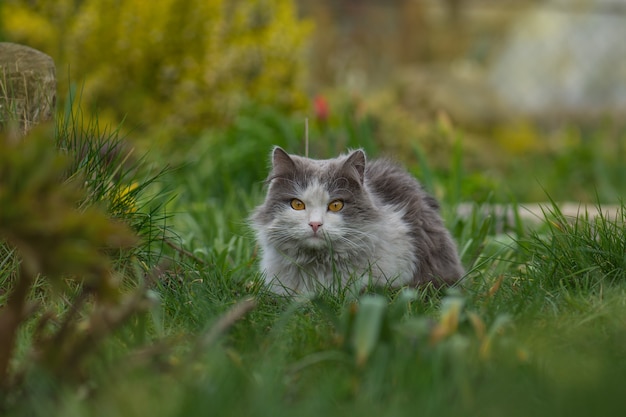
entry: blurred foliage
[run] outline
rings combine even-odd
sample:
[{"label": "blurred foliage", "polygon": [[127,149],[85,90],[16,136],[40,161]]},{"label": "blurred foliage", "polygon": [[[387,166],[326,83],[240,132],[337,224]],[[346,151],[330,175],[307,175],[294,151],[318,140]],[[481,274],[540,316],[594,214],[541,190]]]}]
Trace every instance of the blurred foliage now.
[{"label": "blurred foliage", "polygon": [[170,237],[163,208],[167,193],[158,187],[158,180],[165,171],[160,167],[156,174],[119,134],[119,130],[100,125],[96,117],[85,118],[80,107],[70,100],[54,124],[41,125],[24,136],[9,124],[0,139],[0,282],[0,410],[22,395],[30,395],[26,385],[44,376],[59,381],[81,381],[86,377],[89,360],[115,331],[152,304],[144,283],[163,271],[163,241]]},{"label": "blurred foliage", "polygon": [[358,367],[364,367],[372,357],[376,357],[377,351],[390,345],[419,347],[420,353],[426,361],[436,354],[470,356],[487,360],[492,353],[495,337],[511,320],[504,315],[497,316],[492,323],[487,324],[476,311],[468,311],[465,305],[467,301],[461,294],[454,293],[444,297],[441,301],[440,316],[436,319],[415,314],[416,306],[425,302],[429,289],[405,289],[398,292],[391,301],[386,296],[379,294],[366,294],[344,306],[340,314],[336,314],[329,302],[322,297],[314,299],[314,303],[333,325],[336,333],[335,339],[351,357],[350,361]]},{"label": "blurred foliage", "polygon": [[54,144],[50,139],[53,135],[48,131],[29,136],[27,141],[5,135],[0,154],[0,176],[2,183],[0,190],[0,225],[2,236],[19,249],[22,257],[22,268],[34,276],[42,272],[52,278],[78,272],[88,275],[94,275],[95,285],[104,291],[112,285],[108,278],[103,279],[102,274],[108,262],[105,255],[93,250],[89,243],[104,247],[122,247],[131,245],[135,240],[123,224],[110,221],[106,214],[94,206],[88,206],[77,212],[76,203],[84,199],[80,175],[61,185],[68,166],[68,158],[54,149]]},{"label": "blurred foliage", "polygon": [[527,268],[527,273],[531,279],[541,282],[544,287],[552,290],[561,286],[574,289],[588,291],[608,283],[626,280],[626,241],[624,237],[626,222],[626,210],[623,203],[614,214],[603,213],[601,206],[597,206],[599,213],[596,217],[582,210],[575,219],[564,214],[553,200],[552,204],[544,209],[544,216],[549,219],[545,233],[533,232],[528,238],[523,240],[523,247],[531,254],[535,254]]},{"label": "blurred foliage", "polygon": [[[163,0],[152,2],[133,0],[121,2],[114,0],[38,0],[29,2],[6,0],[3,6],[3,24],[7,40],[24,43],[48,53],[55,59],[59,72],[69,71],[73,80],[84,82],[83,104],[97,106],[104,117],[119,121],[127,116],[131,125],[139,124],[142,129],[159,128],[152,132],[164,138],[173,133],[179,138],[209,126],[225,125],[246,102],[271,103],[281,109],[301,108],[305,104],[301,86],[304,66],[301,54],[305,39],[311,28],[310,22],[298,20],[292,1],[278,0]],[[66,81],[61,76],[61,92]]]},{"label": "blurred foliage", "polygon": [[170,168],[149,160],[147,154],[139,155],[135,146],[121,132],[121,124],[113,128],[99,120],[99,116],[86,116],[76,98],[71,94],[65,105],[64,113],[58,115],[55,132],[55,144],[69,159],[66,176],[70,178],[76,176],[80,177],[86,192],[83,199],[77,205],[82,208],[97,204],[108,213],[109,217],[120,220],[128,224],[141,239],[142,243],[132,253],[147,265],[153,265],[161,256],[163,240],[170,237],[165,206],[170,196],[170,192],[164,188],[162,180]]},{"label": "blurred foliage", "polygon": [[[0,377],[4,390],[19,382],[19,373],[11,366],[18,330],[40,310],[40,304],[28,302],[37,277],[45,277],[46,282],[62,292],[72,283],[80,289],[72,300],[70,310],[63,317],[52,313],[40,315],[33,339],[32,355],[36,362],[49,372],[67,378],[80,376],[83,357],[97,346],[97,341],[107,334],[140,305],[139,301],[125,305],[119,287],[120,279],[113,270],[110,255],[113,251],[130,248],[138,243],[135,235],[126,224],[110,219],[106,212],[94,205],[78,208],[77,203],[85,198],[81,178],[77,175],[65,181],[69,159],[55,149],[52,130],[43,127],[24,139],[14,135],[4,135],[0,142],[0,238],[17,252],[7,251],[8,257],[18,256],[20,269],[2,277],[4,288],[9,292],[0,316]],[[78,313],[91,294],[99,301],[93,313],[85,318],[79,317]]]}]

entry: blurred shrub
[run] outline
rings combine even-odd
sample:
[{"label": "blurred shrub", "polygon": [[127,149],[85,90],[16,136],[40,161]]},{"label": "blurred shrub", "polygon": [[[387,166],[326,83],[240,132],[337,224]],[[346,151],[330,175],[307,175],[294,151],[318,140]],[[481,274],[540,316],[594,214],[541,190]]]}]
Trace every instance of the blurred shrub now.
[{"label": "blurred shrub", "polygon": [[[15,270],[3,270],[0,281],[7,294],[0,313],[0,395],[14,385],[20,385],[20,376],[32,363],[14,363],[18,333],[28,320],[38,318],[32,337],[32,346],[29,358],[48,372],[63,378],[75,378],[81,373],[84,358],[95,349],[98,343],[131,314],[144,308],[143,295],[140,291],[123,299],[119,290],[119,275],[113,270],[110,254],[131,249],[138,242],[130,228],[122,222],[111,220],[105,211],[93,204],[79,208],[77,202],[87,199],[82,177],[77,175],[65,180],[71,159],[54,148],[51,129],[41,129],[32,133],[24,140],[6,134],[0,138],[0,242],[4,250],[3,264],[12,264]],[[65,291],[68,287],[79,289],[66,292],[75,294],[61,297],[65,315],[50,311],[43,313],[42,303],[33,302],[31,293],[37,281],[44,282],[58,290]],[[86,318],[80,314],[91,296],[98,301]]]},{"label": "blurred shrub", "polygon": [[178,169],[181,178],[185,183],[186,195],[192,194],[194,199],[204,200],[208,198],[225,198],[230,195],[237,195],[250,192],[256,184],[260,187],[268,172],[271,151],[276,144],[292,152],[300,152],[303,148],[304,122],[297,122],[272,108],[259,106],[248,106],[235,117],[231,126],[225,129],[214,129],[204,132],[195,146],[181,157],[185,162]]},{"label": "blurred shrub", "polygon": [[579,215],[574,218],[563,213],[553,199],[548,206],[542,209],[545,217],[549,219],[546,230],[533,232],[527,239],[522,240],[522,247],[529,253],[531,261],[525,270],[529,278],[540,283],[542,287],[549,291],[561,288],[582,289],[587,291],[600,287],[606,283],[623,281],[626,277],[626,241],[624,237],[626,230],[626,207],[622,201],[614,214],[610,214],[599,205],[596,207],[599,214],[595,217],[585,209],[581,209]]},{"label": "blurred shrub", "polygon": [[[39,372],[65,381],[85,378],[88,360],[114,331],[151,305],[145,285],[138,284],[163,271],[161,267],[163,241],[169,237],[161,197],[149,196],[163,170],[155,175],[118,134],[120,129],[101,128],[97,118],[84,118],[81,109],[70,101],[63,115],[58,115],[56,125],[41,125],[22,138],[13,128],[0,135],[0,307],[0,413],[9,402],[10,392],[27,394],[26,381]],[[11,84],[0,81],[1,90],[11,90]]]},{"label": "blurred shrub", "polygon": [[138,155],[137,150],[120,131],[122,126],[112,128],[99,120],[98,116],[86,116],[79,105],[72,100],[66,104],[64,114],[57,117],[55,136],[56,147],[70,159],[65,175],[70,178],[79,177],[86,192],[83,199],[76,204],[81,208],[97,205],[102,207],[111,218],[120,220],[129,225],[142,241],[131,253],[147,266],[153,266],[162,256],[162,241],[170,237],[165,206],[171,194],[164,187],[163,178],[170,169],[151,162],[143,155]]},{"label": "blurred shrub", "polygon": [[[151,2],[140,0],[119,1],[115,0],[38,0],[27,2],[8,0],[3,7],[5,35],[9,40],[28,44],[52,55],[60,69],[59,73],[69,70],[72,79],[84,82],[83,103],[99,106],[101,114],[113,116],[120,120],[127,115],[132,126],[137,123],[149,130],[157,124],[162,137],[170,133],[182,135],[195,132],[207,126],[224,124],[248,101],[273,104],[283,109],[292,109],[304,106],[304,96],[299,87],[304,68],[301,53],[305,38],[310,31],[310,22],[298,20],[293,2],[285,0],[162,0]],[[163,131],[163,124],[171,129]]]}]

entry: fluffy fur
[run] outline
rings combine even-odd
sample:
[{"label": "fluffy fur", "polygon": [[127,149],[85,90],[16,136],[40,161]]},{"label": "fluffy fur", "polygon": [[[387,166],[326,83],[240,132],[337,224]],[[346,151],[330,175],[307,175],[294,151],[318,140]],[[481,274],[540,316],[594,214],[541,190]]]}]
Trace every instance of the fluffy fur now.
[{"label": "fluffy fur", "polygon": [[[435,199],[426,193],[418,182],[403,169],[386,160],[367,161],[364,152],[360,149],[330,160],[316,160],[288,154],[277,146],[273,151],[266,200],[252,213],[251,220],[261,252],[261,269],[272,290],[280,294],[305,291],[315,291],[319,286],[330,287],[352,283],[362,287],[368,284],[383,285],[390,283],[395,286],[408,285],[415,286],[431,282],[437,286],[457,282],[464,273],[457,254],[457,249],[438,212],[439,206]],[[330,204],[337,201],[344,206],[336,211],[331,210]],[[302,206],[292,203],[295,199],[302,202]]]}]

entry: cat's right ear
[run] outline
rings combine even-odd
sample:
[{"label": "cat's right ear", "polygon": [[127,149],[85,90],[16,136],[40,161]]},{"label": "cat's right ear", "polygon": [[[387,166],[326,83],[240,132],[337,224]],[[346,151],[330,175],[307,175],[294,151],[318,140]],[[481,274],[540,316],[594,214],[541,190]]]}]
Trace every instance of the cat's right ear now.
[{"label": "cat's right ear", "polygon": [[348,173],[352,172],[357,174],[356,176],[361,184],[364,180],[365,167],[366,161],[365,153],[359,149],[352,152],[348,157],[344,163],[343,168]]},{"label": "cat's right ear", "polygon": [[295,167],[295,163],[287,153],[281,148],[277,146],[274,149],[272,153],[272,177],[278,177],[283,176],[294,171]]}]

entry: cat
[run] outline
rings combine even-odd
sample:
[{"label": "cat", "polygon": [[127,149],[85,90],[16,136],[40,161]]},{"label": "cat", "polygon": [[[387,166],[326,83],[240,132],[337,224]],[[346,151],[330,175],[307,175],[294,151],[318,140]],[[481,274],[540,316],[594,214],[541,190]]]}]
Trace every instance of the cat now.
[{"label": "cat", "polygon": [[250,219],[261,253],[260,269],[271,290],[278,294],[292,294],[351,284],[361,288],[371,284],[379,286],[419,286],[430,282],[436,287],[456,283],[464,274],[455,243],[439,215],[439,205],[408,172],[387,159],[367,160],[363,150],[356,150],[333,159],[317,160],[286,153],[281,147],[275,147],[271,155],[272,167],[266,182],[267,190],[265,201],[252,212]]}]

